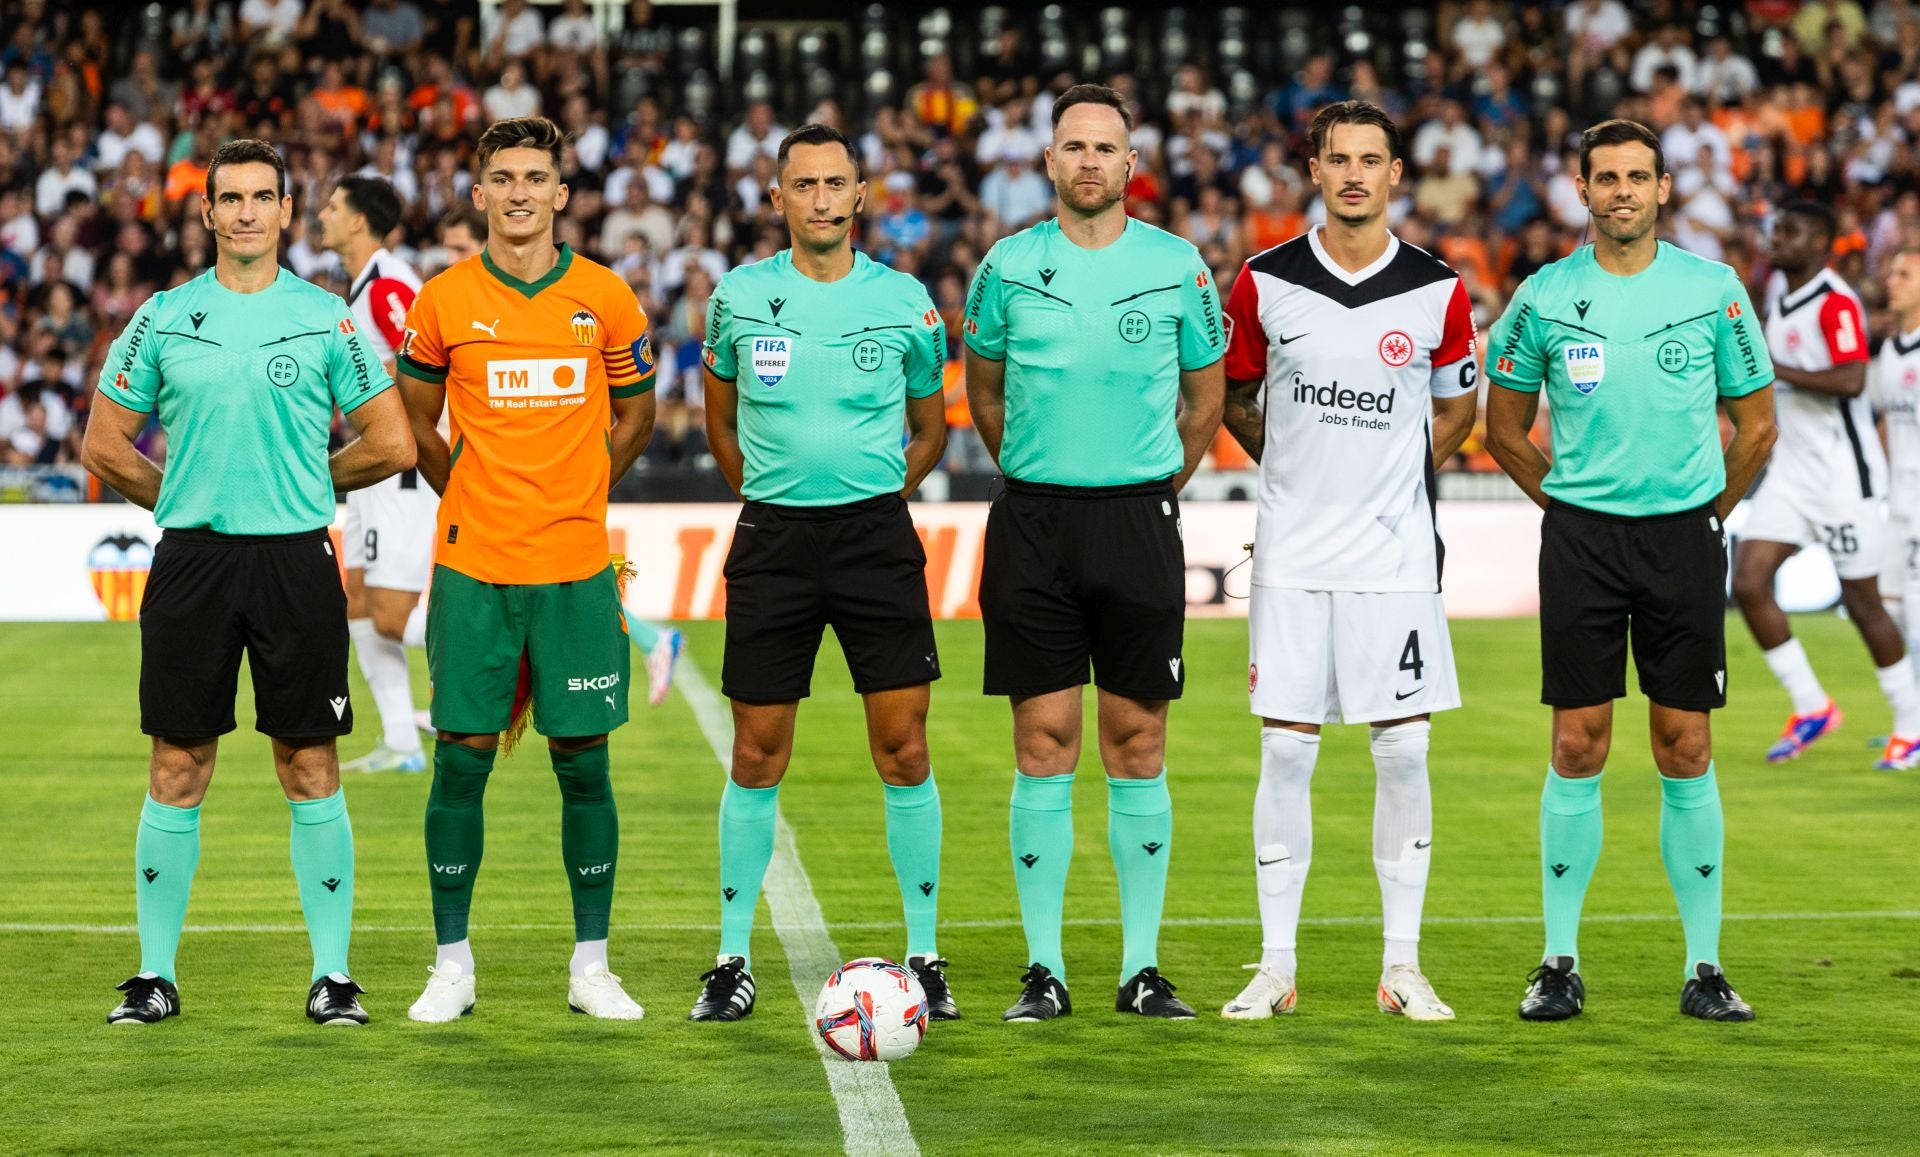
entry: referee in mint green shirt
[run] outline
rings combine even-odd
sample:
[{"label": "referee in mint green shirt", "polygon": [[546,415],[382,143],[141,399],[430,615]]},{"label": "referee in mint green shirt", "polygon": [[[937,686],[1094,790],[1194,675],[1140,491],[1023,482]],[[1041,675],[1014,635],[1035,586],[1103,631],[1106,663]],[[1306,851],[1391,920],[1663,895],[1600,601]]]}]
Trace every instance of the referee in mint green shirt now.
[{"label": "referee in mint green shirt", "polygon": [[1168,706],[1182,691],[1185,566],[1176,496],[1219,428],[1224,398],[1225,333],[1217,292],[1201,254],[1188,241],[1127,217],[1123,197],[1135,163],[1129,110],[1117,91],[1079,84],[1056,99],[1046,167],[1056,186],[1059,216],[997,242],[978,269],[966,305],[967,382],[973,422],[1006,478],[1006,492],[991,509],[984,548],[980,603],[986,632],[984,693],[1011,697],[1016,765],[1009,836],[1030,964],[1006,1021],[1044,1020],[1070,1012],[1061,931],[1065,882],[1073,848],[1072,783],[1082,743],[1082,688],[1091,676],[1098,689],[1099,749],[1108,774],[1109,844],[1118,876],[1124,943],[1116,1011],[1181,1020],[1195,1015],[1158,971],[1157,944],[1173,828],[1163,759]]},{"label": "referee in mint green shirt", "polygon": [[922,983],[933,1019],[957,1019],[935,942],[942,822],[925,736],[931,681],[940,676],[925,577],[926,558],[905,501],[944,453],[943,324],[922,284],[853,250],[849,236],[866,198],[858,156],[839,130],[815,123],[795,130],[779,144],[771,203],[785,218],[792,246],[771,258],[727,272],[709,300],[705,352],[707,438],[718,465],[744,503],[725,563],[727,629],[721,689],[732,700],[735,740],[720,810],[720,946],[690,1019],[731,1022],[752,1013],[755,997],[750,948],[755,909],[773,849],[777,793],[791,757],[799,699],[806,698],[824,627],[832,626],[864,704],[871,756],[883,784],[888,850],[904,901],[907,963]]},{"label": "referee in mint green shirt", "polygon": [[[351,732],[344,588],[328,533],[337,491],[367,486],[414,464],[414,447],[402,403],[343,300],[278,266],[278,245],[293,212],[280,155],[264,140],[235,140],[222,146],[210,161],[201,213],[218,249],[213,270],[145,301],[112,346],[96,390],[84,447],[87,467],[131,501],[152,511],[163,530],[141,606],[141,729],[152,737],[149,789],[136,838],[134,876],[142,964],[108,1023],[148,1025],[181,1012],[174,961],[199,853],[199,808],[214,770],[219,736],[233,730],[238,666],[244,652],[252,675],[257,730],[271,737],[275,768],[292,812],[291,857],[315,959],[305,1013],[318,1024],[366,1024],[347,965],[353,895],[353,842],[338,773],[335,737]],[[133,442],[156,410],[170,450],[164,468],[143,456]],[[334,408],[344,412],[360,437],[328,456]]]},{"label": "referee in mint green shirt", "polygon": [[[1545,952],[1518,1012],[1526,1020],[1564,1020],[1585,1005],[1576,946],[1580,909],[1601,848],[1600,779],[1612,739],[1613,701],[1625,694],[1625,660],[1630,639],[1641,690],[1649,699],[1651,744],[1662,787],[1661,850],[1684,928],[1686,951],[1681,1012],[1709,1021],[1750,1021],[1754,1012],[1731,988],[1719,964],[1723,822],[1711,754],[1709,711],[1725,705],[1726,517],[1764,465],[1774,441],[1773,370],[1748,295],[1731,268],[1657,241],[1655,223],[1672,187],[1657,135],[1637,122],[1610,119],[1582,134],[1579,190],[1598,234],[1592,244],[1540,270],[1523,284],[1492,331],[1488,356],[1488,442],[1497,460],[1529,496],[1544,508],[1539,564],[1543,701],[1553,708],[1553,749],[1540,812]],[[1552,404],[1552,458],[1528,440],[1543,383]],[[1736,434],[1723,452],[1716,408],[1724,404]]]}]

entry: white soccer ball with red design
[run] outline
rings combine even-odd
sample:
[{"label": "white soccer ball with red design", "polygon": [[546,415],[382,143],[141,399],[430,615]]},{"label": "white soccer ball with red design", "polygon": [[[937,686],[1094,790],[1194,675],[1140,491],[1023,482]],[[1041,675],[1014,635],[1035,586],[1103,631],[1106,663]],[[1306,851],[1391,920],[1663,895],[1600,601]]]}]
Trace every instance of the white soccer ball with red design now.
[{"label": "white soccer ball with red design", "polygon": [[881,958],[860,958],[846,962],[828,978],[816,1003],[814,1025],[823,1043],[838,1056],[855,1061],[896,1061],[912,1054],[924,1036],[928,1019],[927,1001],[921,985],[909,969]]}]

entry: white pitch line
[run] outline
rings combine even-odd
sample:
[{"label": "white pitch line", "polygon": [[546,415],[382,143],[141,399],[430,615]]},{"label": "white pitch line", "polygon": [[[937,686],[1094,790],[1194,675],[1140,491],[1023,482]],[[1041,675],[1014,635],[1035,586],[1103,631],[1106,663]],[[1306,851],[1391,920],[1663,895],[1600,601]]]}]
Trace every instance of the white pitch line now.
[{"label": "white pitch line", "polygon": [[[832,938],[797,851],[794,832],[784,815],[777,812],[773,857],[763,882],[776,933],[787,958],[791,982],[803,1009],[811,1010],[821,982],[845,960]],[[920,1153],[885,1063],[849,1063],[832,1056],[816,1033],[807,1032],[820,1054],[838,1110],[846,1154],[855,1157]],[[680,659],[677,681],[725,775],[730,771],[732,740],[731,712],[688,657]]]},{"label": "white pitch line", "polygon": [[[1821,922],[1920,919],[1920,910],[1756,913],[1728,913],[1722,917],[1725,922]],[[133,924],[0,922],[0,934],[135,935],[138,927]],[[302,923],[235,923],[231,924],[188,924],[183,931],[192,934],[307,934]],[[1538,925],[1542,920],[1538,915],[1492,915],[1475,917],[1425,916],[1422,924],[1462,926]],[[718,932],[719,923],[627,923],[615,921],[612,930],[642,932]],[[1676,912],[1599,914],[1582,916],[1582,924],[1621,924],[1678,921]],[[1163,918],[1162,927],[1259,927],[1257,918]],[[572,930],[572,923],[531,923],[491,924],[475,921],[473,928],[482,932],[544,932]],[[1377,915],[1353,916],[1302,917],[1302,926],[1372,926],[1380,921]],[[941,928],[1002,929],[1022,927],[1018,919],[942,920]],[[433,931],[431,925],[355,925],[353,933],[425,935]],[[825,929],[866,930],[897,930],[904,927],[902,920],[830,922]],[[1063,921],[1067,926],[1116,927],[1121,921],[1110,918],[1070,918]]]}]

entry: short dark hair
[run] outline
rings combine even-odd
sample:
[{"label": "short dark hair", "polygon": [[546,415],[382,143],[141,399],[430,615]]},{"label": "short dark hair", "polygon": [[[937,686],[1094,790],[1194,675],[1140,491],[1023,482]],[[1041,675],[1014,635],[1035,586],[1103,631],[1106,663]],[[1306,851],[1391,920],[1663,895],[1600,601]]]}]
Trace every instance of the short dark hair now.
[{"label": "short dark hair", "polygon": [[1125,98],[1116,90],[1108,86],[1089,83],[1082,83],[1071,86],[1054,101],[1051,112],[1051,123],[1056,129],[1066,109],[1082,104],[1097,104],[1113,108],[1119,115],[1130,133],[1134,127],[1132,113]]},{"label": "short dark hair", "polygon": [[1315,157],[1325,149],[1334,127],[1341,124],[1368,125],[1381,129],[1387,140],[1391,159],[1402,159],[1404,155],[1403,138],[1400,128],[1384,110],[1374,103],[1364,100],[1345,100],[1328,104],[1317,111],[1310,124],[1309,139]]},{"label": "short dark hair", "polygon": [[483,173],[497,152],[508,148],[529,148],[547,151],[557,174],[562,169],[565,135],[558,125],[549,118],[536,116],[501,120],[489,126],[479,137],[476,152],[477,169]]},{"label": "short dark hair", "polygon": [[1623,118],[1616,118],[1600,122],[1586,129],[1580,136],[1580,174],[1583,180],[1590,179],[1590,155],[1598,148],[1638,142],[1648,146],[1653,153],[1656,178],[1667,174],[1661,138],[1643,123]]},{"label": "short dark hair", "polygon": [[207,199],[213,200],[216,176],[221,166],[230,164],[260,163],[269,165],[275,170],[277,193],[280,197],[286,197],[286,164],[280,153],[269,142],[254,138],[240,138],[223,143],[214,153],[208,164],[205,188]]},{"label": "short dark hair", "polygon": [[385,238],[401,221],[404,215],[404,206],[394,186],[384,178],[354,175],[341,179],[338,186],[344,193],[347,206],[353,211],[365,216],[370,234],[376,238]]},{"label": "short dark hair", "polygon": [[1837,216],[1827,204],[1807,199],[1795,199],[1783,204],[1779,211],[1783,215],[1796,216],[1812,223],[1825,238],[1830,249],[1838,235],[1839,227]]},{"label": "short dark hair", "polygon": [[793,147],[803,145],[822,145],[837,144],[844,148],[854,168],[856,182],[864,180],[862,158],[843,132],[833,126],[817,122],[803,125],[788,133],[779,144],[776,155],[776,174],[784,173]]},{"label": "short dark hair", "polygon": [[486,214],[467,205],[454,207],[441,218],[440,227],[443,231],[455,225],[464,226],[477,241],[485,242],[489,235],[489,227]]}]

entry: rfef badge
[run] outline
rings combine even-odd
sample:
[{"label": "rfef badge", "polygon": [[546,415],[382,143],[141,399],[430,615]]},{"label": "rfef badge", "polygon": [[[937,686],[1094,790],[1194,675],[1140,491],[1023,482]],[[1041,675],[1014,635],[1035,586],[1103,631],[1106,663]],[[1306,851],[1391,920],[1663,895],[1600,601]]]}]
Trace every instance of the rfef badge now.
[{"label": "rfef badge", "polygon": [[1583,395],[1590,395],[1601,382],[1604,376],[1604,347],[1598,343],[1569,344],[1563,348],[1563,357],[1568,380],[1573,387]]},{"label": "rfef badge", "polygon": [[791,355],[791,339],[784,337],[758,337],[753,339],[752,354],[752,369],[763,386],[771,388],[783,380],[789,368]]}]

